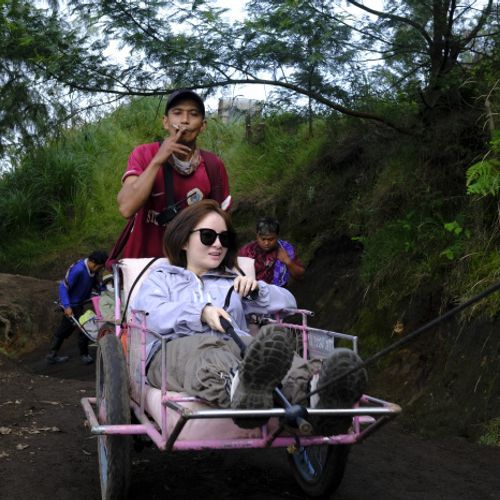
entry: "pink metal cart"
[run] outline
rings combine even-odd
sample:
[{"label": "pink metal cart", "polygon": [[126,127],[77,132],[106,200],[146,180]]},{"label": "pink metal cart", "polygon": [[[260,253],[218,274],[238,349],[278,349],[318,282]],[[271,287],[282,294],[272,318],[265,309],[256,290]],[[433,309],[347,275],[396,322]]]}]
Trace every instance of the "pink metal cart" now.
[{"label": "pink metal cart", "polygon": [[[162,342],[162,355],[165,355],[166,339],[147,328],[147,316],[139,311],[131,311],[125,327],[121,328],[119,291],[123,280],[125,291],[131,280],[123,271],[130,263],[122,261],[114,269],[116,312],[116,325],[111,329],[108,324],[102,329],[108,333],[98,338],[98,353],[96,367],[96,397],[84,397],[81,402],[92,433],[98,435],[99,473],[103,500],[126,499],[128,490],[131,464],[130,453],[132,435],[146,436],[162,451],[196,450],[238,448],[285,448],[293,476],[307,495],[317,497],[332,493],[337,489],[342,479],[351,445],[361,441],[402,411],[398,405],[365,395],[354,408],[334,409],[305,408],[309,416],[352,417],[352,424],[345,434],[327,436],[305,434],[310,426],[294,426],[285,407],[266,410],[242,410],[220,409],[187,394],[167,391],[164,373],[161,389],[152,388],[146,382],[145,371],[147,338],[157,336]],[[306,358],[325,358],[340,342],[357,352],[357,337],[310,327],[306,321],[312,314],[309,310],[283,310],[278,319],[269,320],[287,327],[294,333],[298,352]],[[271,418],[261,428],[241,429],[232,422],[234,417],[260,417]],[[293,318],[287,322],[280,318]]]}]

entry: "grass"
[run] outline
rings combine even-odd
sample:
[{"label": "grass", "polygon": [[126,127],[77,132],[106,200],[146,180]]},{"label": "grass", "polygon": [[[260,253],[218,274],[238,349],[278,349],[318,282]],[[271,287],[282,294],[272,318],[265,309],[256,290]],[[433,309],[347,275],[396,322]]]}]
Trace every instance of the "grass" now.
[{"label": "grass", "polygon": [[[312,136],[304,119],[291,114],[277,114],[252,124],[252,134],[248,139],[244,121],[223,123],[216,117],[209,117],[207,130],[200,136],[199,145],[215,152],[223,158],[229,174],[233,198],[242,209],[235,212],[235,221],[246,237],[251,237],[255,218],[265,214],[277,215],[285,231],[284,236],[295,242],[305,263],[312,259],[316,250],[343,234],[358,239],[364,247],[361,270],[365,285],[375,293],[376,301],[371,304],[380,310],[410,295],[422,285],[442,283],[448,296],[463,296],[498,278],[500,258],[497,249],[498,235],[490,229],[499,223],[495,217],[477,229],[478,209],[469,210],[464,184],[462,196],[447,198],[433,180],[428,150],[408,139],[395,141],[393,136],[381,136],[379,130],[352,120],[315,118]],[[164,134],[161,122],[164,103],[158,99],[137,99],[95,123],[67,131],[56,141],[22,159],[20,167],[0,179],[0,231],[10,237],[0,240],[0,268],[5,271],[32,272],[58,261],[65,255],[86,253],[94,247],[110,248],[125,223],[116,208],[116,196],[130,151],[138,144],[160,139]],[[487,306],[492,314],[500,310],[500,299],[491,299]],[[446,230],[446,226],[465,229],[460,233]],[[436,177],[441,179],[444,173],[436,171]]]},{"label": "grass", "polygon": [[479,444],[490,446],[500,446],[500,417],[489,420],[483,427],[483,433],[478,440]]}]

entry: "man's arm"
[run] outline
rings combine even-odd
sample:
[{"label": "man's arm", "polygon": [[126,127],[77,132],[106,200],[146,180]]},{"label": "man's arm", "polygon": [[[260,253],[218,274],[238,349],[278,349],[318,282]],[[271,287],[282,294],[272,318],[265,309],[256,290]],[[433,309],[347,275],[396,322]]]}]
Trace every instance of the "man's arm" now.
[{"label": "man's arm", "polygon": [[71,316],[73,312],[72,313],[72,309],[70,305],[70,300],[68,290],[63,280],[59,285],[59,300],[62,307],[66,316]]},{"label": "man's arm", "polygon": [[277,258],[286,265],[289,272],[293,279],[301,279],[305,273],[305,269],[301,263],[297,260],[292,260],[284,248],[280,247],[278,250]]},{"label": "man's arm", "polygon": [[128,176],[124,181],[122,187],[117,196],[118,207],[121,215],[126,218],[130,218],[143,206],[150,195],[158,171],[162,164],[156,164],[152,161],[141,175],[137,176],[133,175]]},{"label": "man's arm", "polygon": [[81,265],[80,267],[81,260],[70,267],[67,272],[64,279],[61,282],[59,288],[59,298],[62,306],[64,310],[64,314],[69,317],[74,313],[71,306],[71,292],[72,288],[76,286],[77,282],[81,279]]},{"label": "man's arm", "polygon": [[177,142],[180,138],[184,130],[179,130],[175,135],[169,137],[163,141],[158,151],[144,171],[139,176],[135,175],[128,176],[124,181],[122,187],[117,196],[118,207],[120,212],[123,217],[128,218],[132,217],[146,202],[151,193],[157,173],[162,166],[174,152],[180,155],[188,155],[192,151],[189,147]]}]

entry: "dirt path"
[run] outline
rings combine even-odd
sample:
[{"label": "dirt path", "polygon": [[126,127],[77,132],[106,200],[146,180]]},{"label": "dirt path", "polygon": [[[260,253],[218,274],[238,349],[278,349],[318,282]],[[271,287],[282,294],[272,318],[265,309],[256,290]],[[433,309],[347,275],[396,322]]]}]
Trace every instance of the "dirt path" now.
[{"label": "dirt path", "polygon": [[[66,348],[74,356],[65,366],[47,367],[43,360],[43,349],[31,354],[19,366],[0,357],[0,498],[8,500],[32,499],[37,500],[86,500],[100,498],[97,470],[96,438],[91,436],[84,426],[84,417],[79,401],[82,396],[94,394],[93,369],[79,365],[74,347],[74,339],[69,339]],[[424,440],[404,432],[396,420],[361,444],[353,447],[344,479],[334,499],[341,500],[383,499],[388,500],[482,500],[500,498],[500,448],[487,448],[474,445],[460,438],[437,441]],[[155,449],[147,448],[141,452],[133,452],[133,472],[130,500],[181,499],[296,499],[305,498],[292,479],[282,450],[216,452],[162,454]]]}]

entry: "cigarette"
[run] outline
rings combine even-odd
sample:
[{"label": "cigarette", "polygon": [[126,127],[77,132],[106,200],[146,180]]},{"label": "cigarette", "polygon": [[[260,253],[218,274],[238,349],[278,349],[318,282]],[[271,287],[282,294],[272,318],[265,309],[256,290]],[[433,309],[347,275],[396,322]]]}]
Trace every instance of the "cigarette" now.
[{"label": "cigarette", "polygon": [[177,130],[182,130],[183,132],[187,131],[191,131],[191,129],[187,127],[183,126],[180,126],[176,124],[172,124],[172,127],[176,129]]}]

